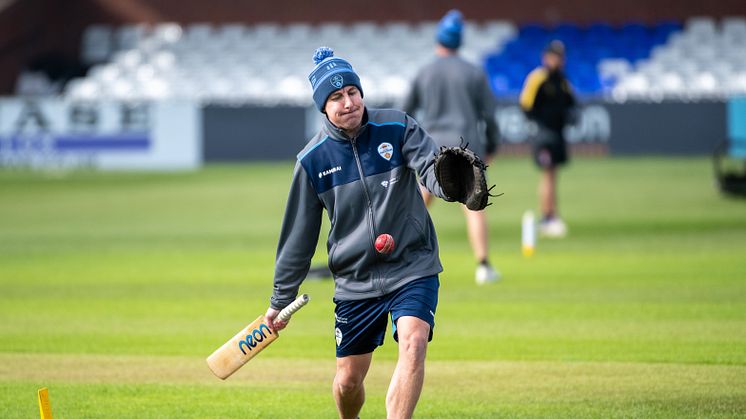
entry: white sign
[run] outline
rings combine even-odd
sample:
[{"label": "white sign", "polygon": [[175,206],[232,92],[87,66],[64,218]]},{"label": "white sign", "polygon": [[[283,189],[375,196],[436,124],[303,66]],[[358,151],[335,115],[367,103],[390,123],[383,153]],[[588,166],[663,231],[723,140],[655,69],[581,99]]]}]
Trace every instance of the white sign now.
[{"label": "white sign", "polygon": [[[579,109],[575,124],[567,126],[564,131],[565,137],[569,143],[599,143],[603,144],[608,142],[611,134],[611,121],[608,111],[602,105],[589,105]],[[534,122],[529,121],[519,106],[508,106],[500,108],[496,111],[496,118],[500,131],[501,139],[507,143],[514,144],[528,143],[538,130]]]},{"label": "white sign", "polygon": [[28,99],[10,98],[0,100],[0,166],[44,168],[49,167],[85,167],[118,170],[182,170],[199,168],[202,162],[201,113],[197,104],[190,102],[76,102],[55,98]]}]

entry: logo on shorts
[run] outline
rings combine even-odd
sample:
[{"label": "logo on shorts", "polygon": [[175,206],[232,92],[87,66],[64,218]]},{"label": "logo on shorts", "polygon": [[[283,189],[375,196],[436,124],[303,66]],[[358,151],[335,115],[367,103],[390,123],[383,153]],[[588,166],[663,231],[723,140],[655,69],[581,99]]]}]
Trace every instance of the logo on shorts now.
[{"label": "logo on shorts", "polygon": [[335,334],[336,344],[338,347],[341,343],[343,336],[341,331],[339,328],[335,328]]},{"label": "logo on shorts", "polygon": [[393,154],[393,145],[387,142],[382,142],[378,147],[378,152],[381,156],[382,157],[388,161],[392,158]]},{"label": "logo on shorts", "polygon": [[335,75],[330,79],[330,83],[335,87],[339,89],[343,86],[343,80],[344,82],[342,75],[338,74],[336,75]]}]

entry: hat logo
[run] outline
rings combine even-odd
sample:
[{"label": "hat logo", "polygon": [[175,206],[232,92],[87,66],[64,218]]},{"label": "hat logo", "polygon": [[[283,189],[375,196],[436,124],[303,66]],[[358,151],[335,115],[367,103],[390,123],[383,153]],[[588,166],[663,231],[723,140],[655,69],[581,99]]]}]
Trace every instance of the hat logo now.
[{"label": "hat logo", "polygon": [[390,160],[393,155],[393,145],[387,142],[382,142],[378,147],[378,152],[381,156],[382,157],[388,161],[390,161]]},{"label": "hat logo", "polygon": [[338,75],[335,75],[330,79],[330,83],[335,87],[339,89],[340,88],[343,86],[343,78],[341,75],[337,74]]}]

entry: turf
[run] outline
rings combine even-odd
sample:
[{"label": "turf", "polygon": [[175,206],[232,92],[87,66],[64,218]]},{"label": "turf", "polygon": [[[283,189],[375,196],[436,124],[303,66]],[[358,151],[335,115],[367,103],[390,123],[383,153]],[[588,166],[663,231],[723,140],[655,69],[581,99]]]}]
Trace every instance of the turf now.
[{"label": "turf", "polygon": [[[48,386],[55,418],[238,417],[334,417],[335,411],[330,389],[334,368],[332,283],[308,280],[302,288],[313,300],[274,345],[224,383],[211,376],[203,359],[234,332],[264,311],[271,288],[274,253],[292,165],[288,164],[209,167],[196,173],[157,174],[0,172],[0,418],[27,418],[37,416],[36,389]],[[492,244],[491,259],[506,276],[501,283],[480,288],[473,283],[474,264],[465,235],[463,217],[456,205],[439,202],[432,208],[444,264],[435,339],[429,347],[426,385],[416,413],[418,417],[742,417],[746,415],[746,201],[723,197],[716,191],[707,159],[580,159],[561,173],[561,206],[571,231],[567,240],[539,242],[536,255],[529,260],[520,255],[520,216],[535,205],[537,174],[525,159],[501,159],[490,166],[490,176],[505,194],[488,209]],[[367,383],[368,399],[361,417],[384,417],[384,396],[396,357],[396,346],[390,338],[376,353]],[[325,245],[318,246],[316,263],[325,262]]]}]

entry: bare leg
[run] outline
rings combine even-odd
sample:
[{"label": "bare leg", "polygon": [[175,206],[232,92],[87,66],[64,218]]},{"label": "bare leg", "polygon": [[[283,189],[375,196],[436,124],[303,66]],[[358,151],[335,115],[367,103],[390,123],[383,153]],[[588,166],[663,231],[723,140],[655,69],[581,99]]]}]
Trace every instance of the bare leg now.
[{"label": "bare leg", "polygon": [[463,205],[463,210],[466,217],[468,237],[477,262],[487,261],[488,256],[488,226],[486,214],[484,211],[471,211]]},{"label": "bare leg", "polygon": [[424,381],[425,359],[430,328],[428,323],[418,318],[410,316],[402,316],[397,321],[397,328],[399,343],[399,358],[388,391],[386,400],[387,414],[387,419],[411,418],[420,395]]},{"label": "bare leg", "polygon": [[543,170],[540,181],[539,188],[540,210],[542,211],[542,215],[546,217],[552,217],[556,215],[557,208],[556,199],[556,168],[548,168]]},{"label": "bare leg", "polygon": [[336,373],[333,385],[333,391],[340,419],[352,419],[357,418],[365,400],[364,380],[370,366],[372,358],[372,353],[337,358],[336,369]]}]

